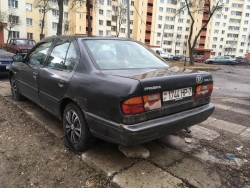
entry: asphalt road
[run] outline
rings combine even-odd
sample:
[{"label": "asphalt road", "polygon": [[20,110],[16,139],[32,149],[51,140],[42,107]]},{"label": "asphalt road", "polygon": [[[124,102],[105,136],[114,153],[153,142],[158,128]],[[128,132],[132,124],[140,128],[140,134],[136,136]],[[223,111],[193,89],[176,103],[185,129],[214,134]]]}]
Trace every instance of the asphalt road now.
[{"label": "asphalt road", "polygon": [[250,66],[239,66],[219,65],[220,69],[221,70],[213,71],[211,72],[213,76],[214,80],[214,88],[213,92],[212,97],[225,97],[246,98],[250,98]]}]

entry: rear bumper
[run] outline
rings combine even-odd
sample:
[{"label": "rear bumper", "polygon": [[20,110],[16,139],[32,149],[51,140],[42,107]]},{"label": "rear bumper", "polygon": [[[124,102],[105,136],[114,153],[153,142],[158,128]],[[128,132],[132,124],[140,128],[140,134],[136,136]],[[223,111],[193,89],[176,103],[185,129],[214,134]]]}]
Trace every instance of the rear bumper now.
[{"label": "rear bumper", "polygon": [[206,105],[174,114],[151,120],[131,125],[125,125],[110,121],[101,117],[88,112],[84,112],[86,120],[87,120],[91,133],[95,136],[102,139],[118,144],[126,146],[131,145],[135,145],[139,144],[159,138],[180,130],[191,126],[200,123],[205,120],[213,113],[214,109],[214,105],[210,103]]}]

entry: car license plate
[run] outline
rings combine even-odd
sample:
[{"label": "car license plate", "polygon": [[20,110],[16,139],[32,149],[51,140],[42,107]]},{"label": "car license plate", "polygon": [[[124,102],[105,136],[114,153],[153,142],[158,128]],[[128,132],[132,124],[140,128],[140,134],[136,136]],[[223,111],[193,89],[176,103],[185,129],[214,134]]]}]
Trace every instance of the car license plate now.
[{"label": "car license plate", "polygon": [[6,69],[9,69],[9,66],[6,66]]},{"label": "car license plate", "polygon": [[189,88],[176,89],[178,90],[164,91],[163,94],[163,102],[165,101],[176,100],[180,100],[186,97],[192,96],[192,87],[187,87]]}]

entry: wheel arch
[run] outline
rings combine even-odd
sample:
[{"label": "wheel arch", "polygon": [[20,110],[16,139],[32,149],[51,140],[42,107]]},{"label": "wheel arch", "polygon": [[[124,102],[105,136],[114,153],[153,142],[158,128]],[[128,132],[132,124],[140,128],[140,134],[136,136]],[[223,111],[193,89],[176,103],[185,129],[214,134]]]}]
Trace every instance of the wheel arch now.
[{"label": "wheel arch", "polygon": [[66,97],[67,98],[63,98],[60,103],[60,116],[62,120],[63,118],[63,116],[64,110],[69,103],[73,103],[79,107],[81,110],[81,108],[78,103],[70,98]]}]

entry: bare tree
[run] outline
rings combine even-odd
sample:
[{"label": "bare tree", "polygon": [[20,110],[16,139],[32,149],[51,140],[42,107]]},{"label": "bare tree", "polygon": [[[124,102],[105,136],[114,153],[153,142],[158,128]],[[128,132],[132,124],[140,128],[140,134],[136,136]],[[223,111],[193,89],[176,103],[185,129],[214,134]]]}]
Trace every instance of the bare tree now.
[{"label": "bare tree", "polygon": [[34,6],[35,8],[39,8],[42,14],[42,21],[40,36],[40,40],[44,38],[45,36],[44,32],[43,34],[44,30],[45,24],[44,25],[45,21],[45,18],[47,13],[51,10],[52,10],[52,8],[53,4],[52,4],[51,0],[35,0],[34,2]]},{"label": "bare tree", "polygon": [[[117,4],[113,4],[112,9],[112,21],[115,21],[116,23],[116,37],[119,37],[121,26],[121,25],[126,23],[123,23],[123,21],[126,17],[127,16],[126,5],[125,5],[121,3],[115,3]],[[129,30],[128,32],[130,32]]]},{"label": "bare tree", "polygon": [[[8,33],[8,37],[6,43],[8,44],[11,34],[13,28],[14,29],[18,27],[22,24],[19,16],[17,16],[14,9],[9,9],[9,11],[3,12],[0,13],[0,21],[1,25]],[[6,25],[4,24],[2,23],[6,23]]]},{"label": "bare tree", "polygon": [[[189,16],[191,19],[191,23],[189,35],[188,40],[188,44],[190,60],[190,65],[194,65],[194,61],[193,56],[194,50],[201,33],[207,26],[211,19],[214,15],[217,12],[221,12],[225,6],[225,4],[218,2],[220,1],[208,0],[184,0],[185,4],[181,8],[177,9],[176,15],[178,15],[183,11],[187,11]],[[202,26],[198,31],[198,32],[194,37],[193,34],[194,30],[195,16],[199,15],[203,15],[205,13],[207,17],[207,19],[206,23],[202,25]],[[178,0],[179,3],[182,0]]]}]

